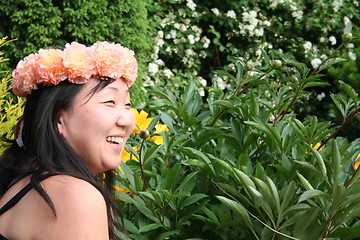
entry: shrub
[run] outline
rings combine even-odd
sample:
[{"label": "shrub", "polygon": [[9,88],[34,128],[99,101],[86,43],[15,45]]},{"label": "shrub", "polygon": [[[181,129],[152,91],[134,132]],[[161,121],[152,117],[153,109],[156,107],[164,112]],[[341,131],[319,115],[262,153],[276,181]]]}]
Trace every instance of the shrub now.
[{"label": "shrub", "polygon": [[[11,76],[8,71],[0,71],[1,82],[0,85],[0,105],[1,109],[0,120],[0,137],[9,139],[13,139],[14,137],[15,126],[20,117],[22,116],[24,99],[18,97],[14,97],[9,91],[11,87],[10,80],[11,80]],[[7,37],[3,37],[5,38],[0,39],[0,48],[12,41],[7,41]],[[0,150],[1,154],[5,149],[7,147],[6,142],[1,141]],[[4,62],[8,60],[3,57],[3,52],[0,51],[0,63]]]},{"label": "shrub", "polygon": [[41,0],[22,0],[10,1],[2,0],[0,3],[0,33],[11,38],[19,40],[7,47],[7,57],[10,59],[9,68],[14,69],[18,61],[31,53],[36,52],[41,48],[61,48],[68,42],[77,41],[86,45],[91,45],[95,42],[104,40],[112,42],[118,42],[127,47],[135,51],[139,64],[140,75],[139,80],[134,86],[133,91],[135,92],[133,100],[135,105],[141,102],[146,102],[146,94],[142,93],[140,86],[142,86],[142,71],[148,51],[151,49],[151,42],[148,36],[148,25],[146,7],[146,2],[139,0],[128,1],[112,0],[95,0],[87,1],[81,0],[77,1],[67,0],[63,1]]},{"label": "shrub", "polygon": [[[213,72],[219,76],[228,78],[234,88],[228,91],[219,89],[216,82],[206,88],[206,98],[202,98],[194,78],[189,78],[183,92],[179,94],[165,87],[149,87],[148,91],[158,99],[149,104],[149,108],[156,115],[147,128],[153,136],[152,129],[160,119],[170,130],[159,133],[163,138],[163,144],[159,145],[135,135],[127,146],[133,158],[122,165],[123,173],[119,171],[117,186],[125,190],[117,193],[122,209],[124,223],[130,239],[324,239],[329,237],[336,239],[353,239],[360,236],[357,221],[360,213],[357,207],[360,200],[358,166],[360,151],[360,138],[350,141],[336,135],[343,125],[335,125],[329,121],[319,121],[315,115],[306,120],[299,120],[293,106],[297,101],[309,95],[308,89],[327,85],[326,78],[320,72],[339,61],[335,58],[328,58],[313,71],[304,63],[283,55],[280,61],[271,59],[265,50],[261,50],[261,59],[265,64],[252,68],[239,59],[235,64],[236,73],[220,70]],[[360,109],[360,99],[352,87],[344,82],[339,82],[342,91],[330,94],[346,125],[349,119],[359,119]]]}]

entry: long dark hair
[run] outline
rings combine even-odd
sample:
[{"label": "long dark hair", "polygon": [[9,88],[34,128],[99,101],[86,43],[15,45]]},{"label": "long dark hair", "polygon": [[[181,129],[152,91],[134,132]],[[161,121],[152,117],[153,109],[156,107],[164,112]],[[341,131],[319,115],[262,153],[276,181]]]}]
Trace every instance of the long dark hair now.
[{"label": "long dark hair", "polygon": [[[115,230],[120,228],[114,219],[113,214],[120,213],[112,197],[112,188],[114,180],[114,174],[112,170],[100,174],[94,177],[90,169],[73,149],[65,140],[58,130],[57,123],[58,114],[60,110],[66,110],[70,108],[76,96],[84,86],[83,84],[74,84],[67,81],[63,81],[55,86],[39,86],[39,89],[35,90],[27,96],[26,103],[22,120],[23,122],[22,139],[24,146],[20,147],[15,140],[0,158],[0,197],[5,193],[12,182],[22,176],[30,175],[36,172],[48,172],[73,176],[84,180],[90,183],[98,189],[102,194],[106,202],[108,218],[110,239],[119,239]],[[35,188],[50,206],[56,216],[56,207],[39,183],[36,183]],[[105,81],[101,80],[89,93],[89,98],[98,91],[102,89],[114,80],[110,79]]]}]

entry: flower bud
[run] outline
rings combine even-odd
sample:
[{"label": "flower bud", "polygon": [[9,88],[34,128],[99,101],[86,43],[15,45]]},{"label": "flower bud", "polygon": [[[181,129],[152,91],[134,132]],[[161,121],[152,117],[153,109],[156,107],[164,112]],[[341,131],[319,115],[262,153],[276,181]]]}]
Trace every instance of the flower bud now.
[{"label": "flower bud", "polygon": [[280,69],[282,65],[282,64],[281,60],[273,60],[272,65],[273,68],[276,69]]},{"label": "flower bud", "polygon": [[143,139],[147,139],[150,135],[150,131],[149,133],[148,129],[142,129],[140,132],[140,137]]},{"label": "flower bud", "polygon": [[350,32],[348,32],[344,34],[343,37],[343,41],[346,42],[350,42],[352,39],[352,33]]}]

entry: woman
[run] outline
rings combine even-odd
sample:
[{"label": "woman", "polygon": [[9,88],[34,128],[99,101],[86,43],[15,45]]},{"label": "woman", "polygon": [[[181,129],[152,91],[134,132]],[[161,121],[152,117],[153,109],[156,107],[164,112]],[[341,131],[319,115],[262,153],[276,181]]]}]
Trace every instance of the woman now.
[{"label": "woman", "polygon": [[137,64],[132,51],[117,44],[99,41],[90,47],[74,42],[65,46],[64,50],[53,49],[40,51],[27,57],[19,63],[13,74],[13,90],[16,95],[26,97],[26,103],[22,120],[19,125],[17,138],[5,152],[0,160],[0,239],[119,239],[116,233],[119,229],[114,219],[117,211],[110,191],[114,177],[113,169],[120,165],[120,157],[126,141],[134,128],[135,120],[131,109],[129,88],[137,76]]}]

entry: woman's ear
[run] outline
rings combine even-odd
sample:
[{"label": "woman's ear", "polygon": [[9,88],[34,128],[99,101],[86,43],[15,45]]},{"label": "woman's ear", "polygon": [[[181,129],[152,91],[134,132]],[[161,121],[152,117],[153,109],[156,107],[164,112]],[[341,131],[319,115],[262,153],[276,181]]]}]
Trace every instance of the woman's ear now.
[{"label": "woman's ear", "polygon": [[62,136],[64,133],[64,112],[61,110],[60,110],[57,115],[57,126],[60,133]]}]

